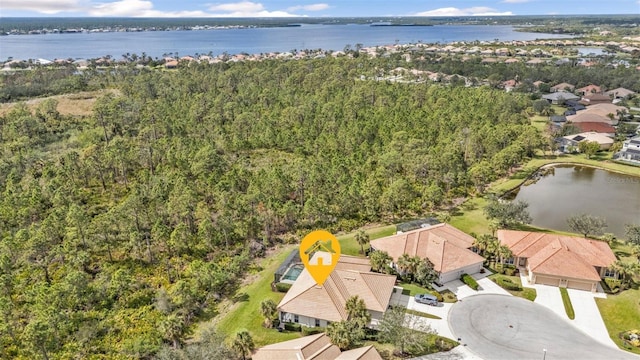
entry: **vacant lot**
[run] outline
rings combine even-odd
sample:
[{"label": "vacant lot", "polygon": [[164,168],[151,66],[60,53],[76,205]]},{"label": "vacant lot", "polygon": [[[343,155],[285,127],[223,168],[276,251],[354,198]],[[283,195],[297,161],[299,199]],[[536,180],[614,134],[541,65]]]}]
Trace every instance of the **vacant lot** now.
[{"label": "vacant lot", "polygon": [[[97,98],[109,92],[115,92],[115,90],[98,90],[100,91],[83,92],[72,94],[59,95],[29,100],[25,102],[32,111],[36,109],[40,103],[48,99],[54,99],[58,101],[57,109],[62,115],[77,116],[86,116],[92,113],[93,106]],[[9,112],[17,103],[7,103],[3,104],[0,104],[0,116],[1,116]]]}]

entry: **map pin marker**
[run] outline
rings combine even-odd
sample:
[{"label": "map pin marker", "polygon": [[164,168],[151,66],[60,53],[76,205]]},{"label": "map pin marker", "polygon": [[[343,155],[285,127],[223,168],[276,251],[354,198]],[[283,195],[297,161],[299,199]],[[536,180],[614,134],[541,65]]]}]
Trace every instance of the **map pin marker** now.
[{"label": "map pin marker", "polygon": [[301,242],[299,251],[301,259],[306,269],[311,275],[318,285],[322,285],[336,266],[340,255],[340,245],[336,237],[332,234],[323,230],[316,230],[305,236]]}]

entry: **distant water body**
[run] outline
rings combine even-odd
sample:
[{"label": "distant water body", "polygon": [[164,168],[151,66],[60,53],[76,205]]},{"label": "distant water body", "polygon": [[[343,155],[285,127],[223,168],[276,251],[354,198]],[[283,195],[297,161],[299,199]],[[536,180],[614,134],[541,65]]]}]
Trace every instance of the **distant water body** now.
[{"label": "distant water body", "polygon": [[571,36],[560,35],[518,32],[511,26],[497,25],[449,25],[427,26],[375,26],[351,24],[347,25],[304,25],[297,27],[226,29],[187,31],[160,31],[92,33],[0,36],[0,62],[10,57],[17,59],[96,58],[109,55],[117,59],[127,53],[141,55],[143,52],[152,57],[160,57],[172,53],[180,56],[211,53],[217,55],[224,53],[233,54],[246,53],[253,54],[308,49],[341,50],[347,45],[361,44],[365,46],[417,43],[446,43],[455,41],[526,40],[534,40],[540,38],[566,38]]}]

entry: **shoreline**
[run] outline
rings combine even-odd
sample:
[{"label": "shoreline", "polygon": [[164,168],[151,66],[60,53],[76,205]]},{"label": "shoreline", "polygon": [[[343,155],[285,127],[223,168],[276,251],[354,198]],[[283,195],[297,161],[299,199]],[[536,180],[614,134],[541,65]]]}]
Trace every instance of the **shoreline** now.
[{"label": "shoreline", "polygon": [[[640,175],[615,169],[600,165],[590,164],[572,161],[555,161],[547,163],[535,167],[529,175],[519,181],[517,185],[514,186],[495,194],[500,198],[501,198],[507,195],[520,188],[526,182],[532,178],[542,169],[563,165],[570,165],[586,167],[590,168],[603,170],[615,173],[629,176],[640,179]],[[511,177],[505,181],[513,180]],[[631,165],[619,164],[632,167]]]}]

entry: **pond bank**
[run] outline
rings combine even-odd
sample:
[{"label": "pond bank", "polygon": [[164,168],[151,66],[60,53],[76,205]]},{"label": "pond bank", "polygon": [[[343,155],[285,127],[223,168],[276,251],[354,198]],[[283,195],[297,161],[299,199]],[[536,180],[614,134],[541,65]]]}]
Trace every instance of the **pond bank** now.
[{"label": "pond bank", "polygon": [[514,174],[507,179],[498,180],[489,186],[489,192],[496,194],[499,198],[516,190],[536,175],[542,169],[556,166],[565,165],[581,166],[604,170],[616,173],[640,178],[640,167],[636,167],[628,165],[622,164],[582,158],[578,158],[577,155],[564,155],[567,159],[565,160],[557,159],[550,159],[540,158],[532,159]]}]

